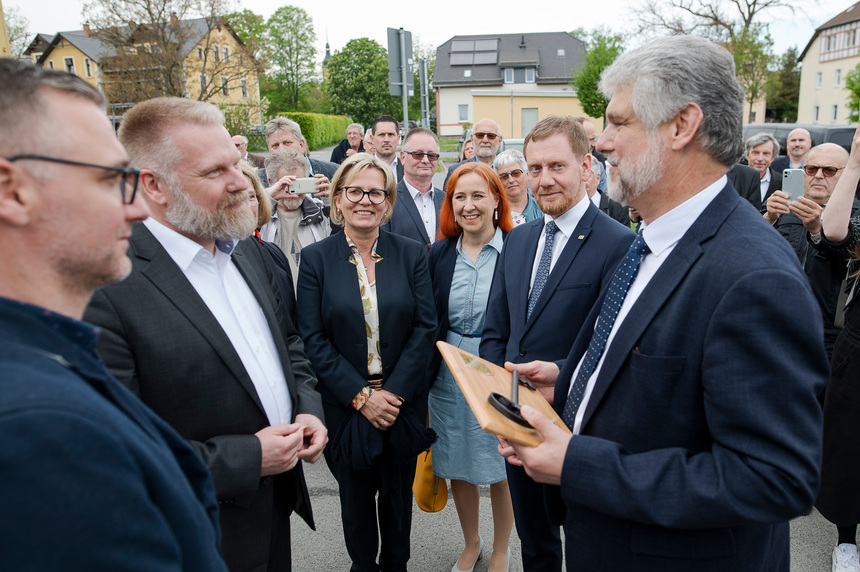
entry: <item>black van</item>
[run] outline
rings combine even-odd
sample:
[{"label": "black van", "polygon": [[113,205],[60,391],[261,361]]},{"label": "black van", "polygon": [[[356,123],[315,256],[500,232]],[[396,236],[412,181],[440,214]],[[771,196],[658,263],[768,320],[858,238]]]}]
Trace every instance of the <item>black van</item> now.
[{"label": "black van", "polygon": [[786,155],[786,142],[788,134],[797,127],[806,129],[811,134],[812,146],[827,142],[831,142],[841,146],[850,153],[853,136],[858,126],[838,125],[813,125],[790,123],[760,123],[743,125],[743,137],[745,141],[753,135],[760,133],[772,133],[780,144],[780,155]]}]

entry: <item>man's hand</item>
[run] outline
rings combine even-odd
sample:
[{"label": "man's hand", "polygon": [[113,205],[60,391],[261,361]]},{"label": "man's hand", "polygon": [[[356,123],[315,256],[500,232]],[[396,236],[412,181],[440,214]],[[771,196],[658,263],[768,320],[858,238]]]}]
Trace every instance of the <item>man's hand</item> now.
[{"label": "man's hand", "polygon": [[781,215],[789,213],[790,211],[789,195],[782,191],[777,190],[769,197],[766,203],[767,212],[764,214],[764,218],[771,224],[775,224]]},{"label": "man's hand", "polygon": [[510,465],[519,466],[523,466],[522,461],[517,457],[516,453],[511,444],[506,438],[496,435],[499,444],[497,448],[500,455],[504,457]]},{"label": "man's hand", "polygon": [[790,203],[790,210],[802,221],[804,226],[809,233],[813,235],[821,233],[821,221],[822,207],[818,204],[804,196],[800,196],[797,201]]},{"label": "man's hand", "polygon": [[271,197],[276,201],[284,199],[290,196],[290,186],[293,184],[297,177],[288,175],[281,178],[273,184],[272,184],[268,190]]},{"label": "man's hand", "polygon": [[356,149],[348,148],[345,154],[346,154],[346,157],[349,157],[357,153]]},{"label": "man's hand", "polygon": [[259,431],[255,434],[261,443],[262,453],[261,476],[267,476],[281,474],[294,468],[299,459],[298,453],[302,446],[304,437],[301,425],[297,422],[287,425],[269,426]]},{"label": "man's hand", "polygon": [[313,196],[320,198],[326,198],[330,196],[330,181],[325,175],[321,174],[317,174],[313,176],[317,179],[316,186],[317,191]]},{"label": "man's hand", "polygon": [[[568,446],[572,436],[554,424],[542,414],[528,405],[524,405],[521,410],[523,417],[540,433],[544,440],[538,447],[529,447],[513,443],[509,444],[514,454],[507,457],[509,462],[516,464],[510,459],[515,458],[525,469],[527,474],[534,480],[538,482],[553,485],[560,485],[563,466]],[[498,448],[502,453],[502,445]]]},{"label": "man's hand", "polygon": [[321,455],[325,446],[328,442],[327,429],[319,418],[310,414],[298,414],[295,421],[301,425],[303,436],[303,445],[298,454],[298,458],[310,463],[315,463]]},{"label": "man's hand", "polygon": [[551,404],[553,403],[555,383],[559,373],[559,369],[555,363],[543,361],[533,361],[528,363],[515,364],[511,362],[505,362],[504,367],[509,371],[518,371],[521,377],[533,383],[544,398]]},{"label": "man's hand", "polygon": [[359,412],[365,416],[375,428],[382,430],[388,429],[396,420],[400,410],[401,401],[399,397],[384,389],[380,389],[373,392]]}]

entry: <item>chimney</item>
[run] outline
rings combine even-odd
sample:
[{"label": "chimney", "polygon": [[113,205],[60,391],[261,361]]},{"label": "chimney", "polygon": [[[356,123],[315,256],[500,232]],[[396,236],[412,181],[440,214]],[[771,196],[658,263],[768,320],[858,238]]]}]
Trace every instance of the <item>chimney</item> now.
[{"label": "chimney", "polygon": [[85,22],[83,26],[83,32],[84,36],[90,36],[91,32],[90,26],[89,22]]},{"label": "chimney", "polygon": [[521,49],[525,49],[526,47],[525,39],[523,34],[521,37],[521,43],[519,44],[519,48]]}]

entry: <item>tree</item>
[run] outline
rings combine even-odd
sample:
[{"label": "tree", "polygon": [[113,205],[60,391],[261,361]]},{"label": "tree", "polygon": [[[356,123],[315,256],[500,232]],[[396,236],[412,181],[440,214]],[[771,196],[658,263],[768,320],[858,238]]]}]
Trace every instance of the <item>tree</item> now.
[{"label": "tree", "polygon": [[91,23],[95,35],[105,47],[99,62],[104,80],[105,90],[112,103],[124,105],[160,96],[191,97],[185,64],[187,54],[195,48],[199,50],[200,88],[197,97],[201,100],[210,100],[223,89],[223,82],[236,84],[247,75],[248,65],[242,56],[223,57],[212,49],[212,31],[226,23],[221,15],[228,11],[229,0],[92,0],[84,5],[84,14]]},{"label": "tree", "polygon": [[264,45],[271,68],[270,77],[284,92],[286,105],[290,109],[295,109],[300,99],[300,89],[303,84],[315,79],[316,38],[312,20],[304,9],[292,6],[284,6],[277,9],[267,22]]},{"label": "tree", "polygon": [[588,116],[596,118],[603,118],[608,101],[598,89],[598,85],[602,72],[607,67],[623,52],[623,42],[621,36],[612,34],[606,30],[599,29],[587,34],[590,38],[586,43],[586,52],[582,66],[578,70],[574,70],[572,83],[583,109]]},{"label": "tree", "polygon": [[28,19],[22,15],[17,7],[13,6],[8,8],[4,8],[4,13],[10,47],[11,57],[19,59],[24,57],[24,51],[27,49],[30,38],[28,30],[30,23]]},{"label": "tree", "polygon": [[850,112],[848,120],[851,124],[860,121],[860,64],[847,74],[845,84],[845,88],[848,93],[848,105]]},{"label": "tree", "polygon": [[342,50],[333,55],[328,64],[328,77],[324,87],[329,99],[333,113],[351,116],[354,121],[369,126],[377,116],[388,114],[398,117],[402,114],[401,100],[388,94],[388,72],[387,51],[375,41],[367,38],[351,39]]},{"label": "tree", "polygon": [[[649,36],[671,34],[691,34],[700,35],[718,42],[735,42],[737,36],[751,29],[763,12],[783,9],[793,13],[798,0],[734,0],[727,2],[720,0],[646,0],[633,12],[638,21],[637,33]],[[734,5],[735,11],[725,9]]]},{"label": "tree", "polygon": [[750,108],[750,121],[753,121],[753,105],[766,96],[771,77],[769,67],[774,59],[771,50],[774,43],[763,24],[753,24],[749,29],[736,36],[730,46],[735,63],[736,74],[744,90],[746,98]]},{"label": "tree", "polygon": [[245,45],[249,53],[259,65],[258,72],[262,72],[265,64],[263,46],[266,27],[266,22],[264,17],[248,9],[237,12],[233,12],[225,16],[225,20],[230,24],[236,33]]},{"label": "tree", "polygon": [[796,122],[800,87],[800,75],[797,46],[789,48],[782,56],[777,58],[778,69],[771,72],[771,83],[768,91],[767,100],[768,105],[767,115],[778,121],[787,122]]}]

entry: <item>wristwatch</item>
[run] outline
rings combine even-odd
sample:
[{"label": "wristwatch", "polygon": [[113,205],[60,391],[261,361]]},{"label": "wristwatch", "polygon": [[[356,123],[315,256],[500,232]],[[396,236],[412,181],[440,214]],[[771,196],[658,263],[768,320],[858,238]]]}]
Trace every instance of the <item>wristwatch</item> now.
[{"label": "wristwatch", "polygon": [[359,410],[363,407],[374,391],[374,389],[368,386],[364,386],[361,390],[352,400],[351,404],[354,409]]},{"label": "wristwatch", "polygon": [[811,240],[813,244],[819,244],[822,239],[820,231],[819,233],[811,234],[810,235],[810,240]]}]

